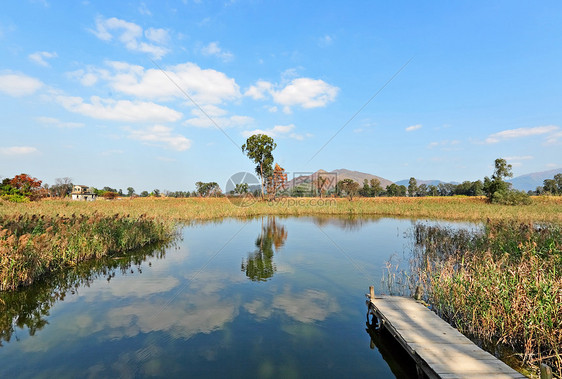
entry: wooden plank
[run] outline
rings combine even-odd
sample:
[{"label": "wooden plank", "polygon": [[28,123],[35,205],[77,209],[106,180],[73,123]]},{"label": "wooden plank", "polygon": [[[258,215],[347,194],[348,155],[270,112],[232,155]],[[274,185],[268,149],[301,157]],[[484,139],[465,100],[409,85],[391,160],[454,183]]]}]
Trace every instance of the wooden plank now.
[{"label": "wooden plank", "polygon": [[384,327],[389,331],[430,377],[453,378],[471,378],[482,377],[507,378],[525,378],[525,376],[514,370],[491,354],[484,351],[429,309],[412,299],[401,297],[383,297],[375,298],[371,290],[369,297],[371,306],[383,323]]}]

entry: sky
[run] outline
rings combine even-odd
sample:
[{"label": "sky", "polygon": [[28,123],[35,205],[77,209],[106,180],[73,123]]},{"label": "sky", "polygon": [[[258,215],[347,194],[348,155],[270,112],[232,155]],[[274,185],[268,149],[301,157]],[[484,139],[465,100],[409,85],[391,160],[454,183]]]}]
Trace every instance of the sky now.
[{"label": "sky", "polygon": [[0,20],[0,177],[26,173],[53,185],[56,178],[70,177],[75,184],[121,189],[182,191],[195,189],[195,181],[216,181],[223,189],[229,177],[237,172],[254,170],[254,165],[240,150],[247,137],[260,132],[272,136],[277,144],[273,157],[292,176],[301,173],[344,168],[369,173],[394,181],[414,177],[418,179],[452,181],[476,180],[492,174],[494,159],[502,157],[512,164],[514,176],[562,167],[562,3],[554,1],[536,2],[504,1],[434,2],[245,0],[217,1],[84,1],[25,0],[3,3]]}]

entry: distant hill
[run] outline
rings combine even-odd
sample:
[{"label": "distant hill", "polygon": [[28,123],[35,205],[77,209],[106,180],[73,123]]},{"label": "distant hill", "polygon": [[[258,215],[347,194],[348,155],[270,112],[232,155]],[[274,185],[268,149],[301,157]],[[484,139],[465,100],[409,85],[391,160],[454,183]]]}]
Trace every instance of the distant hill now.
[{"label": "distant hill", "polygon": [[289,183],[289,188],[305,183],[310,183],[317,179],[319,175],[328,179],[327,189],[334,188],[337,182],[346,179],[351,179],[361,184],[361,186],[366,178],[369,182],[372,179],[378,179],[380,182],[382,187],[385,188],[394,182],[387,179],[371,174],[343,169],[334,170],[329,172],[321,169],[310,175],[303,175],[292,179]]},{"label": "distant hill", "polygon": [[[433,185],[437,186],[441,183],[446,183],[440,180],[424,180],[416,179],[417,184],[418,186],[422,184],[428,185],[426,186]],[[405,179],[395,182],[398,185],[403,185],[407,187],[409,184],[409,179]]]},{"label": "distant hill", "polygon": [[534,190],[539,186],[542,186],[545,179],[551,179],[557,174],[562,172],[562,168],[560,168],[551,170],[531,173],[515,177],[507,181],[512,182],[512,188],[525,191]]}]

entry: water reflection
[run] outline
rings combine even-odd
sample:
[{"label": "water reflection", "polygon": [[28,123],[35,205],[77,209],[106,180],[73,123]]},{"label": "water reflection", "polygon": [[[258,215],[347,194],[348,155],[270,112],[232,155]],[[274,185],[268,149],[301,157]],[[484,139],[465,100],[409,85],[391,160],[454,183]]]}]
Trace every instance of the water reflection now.
[{"label": "water reflection", "polygon": [[278,223],[276,217],[267,217],[265,223],[262,222],[262,229],[260,234],[257,238],[255,244],[258,249],[249,254],[248,258],[241,263],[241,270],[245,272],[246,276],[253,281],[266,281],[272,277],[276,271],[276,267],[273,261],[274,249],[277,253],[283,247],[288,235],[284,225]]},{"label": "water reflection", "polygon": [[[360,298],[365,288],[378,282],[359,275],[347,257],[363,264],[368,271],[381,272],[390,253],[402,249],[402,230],[411,224],[405,220],[310,217],[290,218],[261,217],[248,220],[225,219],[193,224],[184,228],[176,249],[148,251],[125,257],[87,263],[22,291],[0,294],[0,338],[5,342],[0,351],[0,377],[29,376],[59,377],[61,372],[69,376],[122,377],[154,376],[169,377],[286,377],[291,376],[324,377],[392,377],[392,372],[381,356],[387,353],[367,348],[369,339],[363,329],[364,305]],[[346,255],[339,253],[331,239],[345,247]],[[324,224],[330,240],[318,229]],[[130,276],[131,269],[142,274]],[[22,365],[26,366],[26,373],[20,374]]]},{"label": "water reflection", "polygon": [[321,215],[312,217],[312,222],[318,226],[336,226],[342,229],[351,231],[361,229],[365,223],[369,222],[369,223],[380,219],[380,217],[372,218],[359,217],[354,215],[346,216],[336,216],[336,217],[328,215],[325,216]]},{"label": "water reflection", "polygon": [[408,354],[400,345],[392,335],[383,328],[378,328],[376,324],[371,322],[367,321],[365,330],[370,338],[370,349],[373,350],[376,348],[390,368],[396,378],[412,378],[423,377],[423,375],[418,372],[415,361]]},{"label": "water reflection", "polygon": [[3,346],[3,342],[9,342],[14,336],[18,341],[17,330],[28,329],[29,335],[34,336],[36,332],[43,329],[48,323],[47,318],[50,314],[50,310],[57,302],[65,300],[67,294],[75,295],[81,288],[88,287],[97,279],[103,277],[109,282],[119,272],[123,274],[134,272],[142,273],[141,263],[151,257],[159,259],[164,257],[167,245],[156,246],[152,245],[136,251],[132,254],[120,257],[114,257],[81,263],[77,267],[52,274],[43,280],[37,282],[31,286],[15,291],[0,292],[0,346]]}]

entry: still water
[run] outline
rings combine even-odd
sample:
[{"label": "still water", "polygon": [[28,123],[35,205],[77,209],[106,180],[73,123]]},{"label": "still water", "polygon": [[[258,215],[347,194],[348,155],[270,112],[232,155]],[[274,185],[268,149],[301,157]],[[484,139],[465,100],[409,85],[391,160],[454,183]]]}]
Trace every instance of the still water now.
[{"label": "still water", "polygon": [[179,238],[172,246],[152,248],[126,257],[117,257],[83,265],[19,292],[0,294],[0,377],[248,377],[381,377],[410,377],[416,370],[387,339],[375,335],[373,342],[365,327],[366,311],[364,294],[370,285],[375,285],[377,293],[385,292],[381,281],[390,257],[407,259],[411,246],[412,220],[383,218],[360,219],[307,217],[291,218],[264,217],[253,219],[228,219],[182,227]]}]

